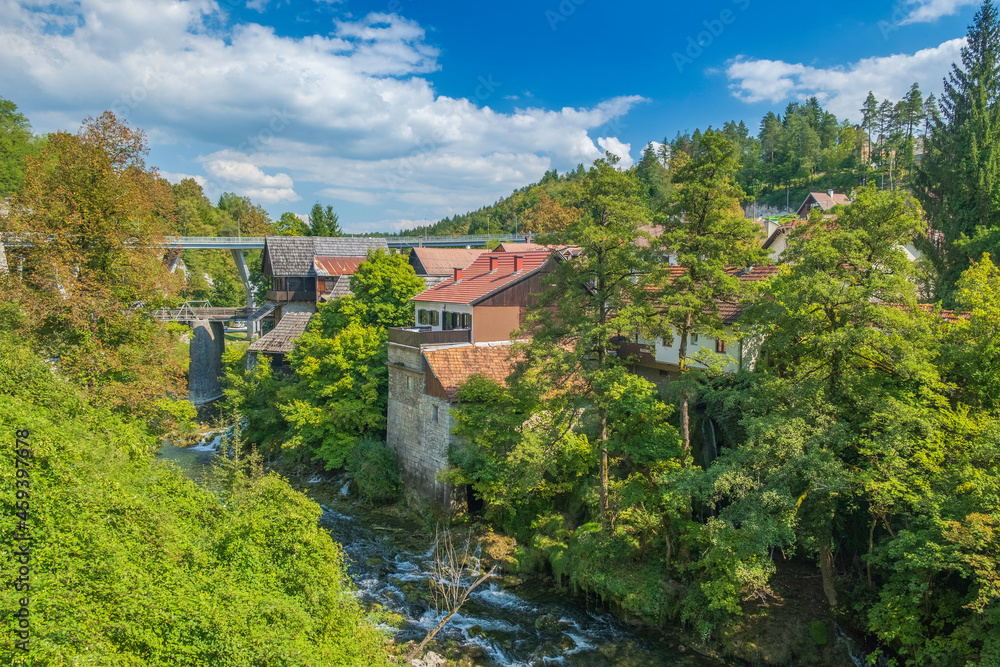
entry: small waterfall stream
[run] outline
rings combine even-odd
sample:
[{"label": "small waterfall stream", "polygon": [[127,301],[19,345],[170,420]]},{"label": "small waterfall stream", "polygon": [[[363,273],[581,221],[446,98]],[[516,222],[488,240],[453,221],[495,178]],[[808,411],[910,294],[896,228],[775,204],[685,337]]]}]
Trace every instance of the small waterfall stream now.
[{"label": "small waterfall stream", "polygon": [[[605,612],[592,610],[580,601],[557,594],[544,587],[525,584],[509,589],[494,579],[475,590],[466,604],[436,637],[437,642],[472,658],[476,664],[509,667],[553,665],[600,667],[634,667],[649,665],[704,667],[723,664],[679,645],[675,639],[658,632],[628,626]],[[413,527],[400,524],[384,526],[367,521],[360,511],[354,515],[343,485],[332,485],[324,502],[321,523],[343,547],[348,560],[347,569],[364,606],[379,605],[405,619],[400,628],[393,630],[397,642],[419,641],[439,620],[426,601],[431,574],[432,548],[421,553],[413,547]],[[193,476],[209,465],[224,431],[207,433],[198,445],[181,448],[165,444],[159,454]]]}]

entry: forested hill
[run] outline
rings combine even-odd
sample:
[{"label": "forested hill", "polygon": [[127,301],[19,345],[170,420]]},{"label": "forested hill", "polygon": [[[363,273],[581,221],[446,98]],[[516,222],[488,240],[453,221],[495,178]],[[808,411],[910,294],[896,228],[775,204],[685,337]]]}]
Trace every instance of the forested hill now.
[{"label": "forested hill", "polygon": [[[736,178],[744,193],[743,206],[758,205],[757,211],[794,210],[811,191],[835,190],[847,193],[872,179],[885,188],[910,185],[923,150],[923,139],[940,116],[933,94],[925,100],[916,82],[902,100],[879,102],[872,93],[859,102],[858,121],[836,118],[814,96],[803,103],[791,102],[780,115],[769,111],[760,121],[755,135],[742,120],[726,122],[720,131],[737,146],[741,166]],[[580,204],[585,173],[583,164],[563,175],[549,170],[539,182],[515,190],[512,194],[478,210],[445,218],[433,224],[404,231],[400,235],[509,233],[518,230],[549,232],[564,228],[572,209]],[[704,131],[697,129],[647,145],[638,164],[628,170],[642,182],[643,197],[652,214],[663,208],[672,190],[670,171],[699,153]]]}]

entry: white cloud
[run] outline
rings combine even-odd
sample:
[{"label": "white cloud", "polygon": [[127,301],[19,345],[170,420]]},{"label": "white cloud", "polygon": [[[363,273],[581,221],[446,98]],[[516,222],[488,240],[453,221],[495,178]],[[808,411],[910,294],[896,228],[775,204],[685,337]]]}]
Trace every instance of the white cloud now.
[{"label": "white cloud", "polygon": [[921,22],[932,22],[942,17],[957,14],[962,7],[979,4],[979,0],[907,0],[904,7],[913,6],[899,24],[903,25]]},{"label": "white cloud", "polygon": [[776,103],[792,100],[803,100],[815,95],[826,108],[841,118],[847,117],[857,120],[858,110],[870,90],[879,99],[899,100],[906,93],[913,82],[918,82],[925,94],[940,91],[942,80],[949,70],[952,63],[958,61],[965,38],[959,38],[913,53],[868,58],[843,66],[828,68],[818,68],[798,63],[754,59],[741,56],[729,62],[725,72],[731,82],[729,87],[736,98],[749,103],[766,101]]},{"label": "white cloud", "polygon": [[620,160],[617,166],[619,170],[629,169],[635,162],[630,154],[631,148],[630,144],[622,142],[615,137],[599,137],[598,144],[602,150],[617,156]]},{"label": "white cloud", "polygon": [[606,128],[643,100],[636,96],[615,97],[590,108],[547,109],[530,107],[503,114],[488,106],[490,96],[512,93],[491,78],[469,82],[479,101],[440,96],[422,75],[439,69],[438,51],[426,42],[424,29],[414,21],[384,12],[335,22],[332,34],[293,38],[276,34],[272,28],[248,22],[223,29],[224,10],[211,0],[135,0],[124,4],[106,0],[79,0],[68,9],[34,0],[0,0],[4,20],[0,29],[0,89],[17,92],[16,100],[38,131],[73,128],[40,125],[95,115],[108,108],[147,132],[155,148],[170,144],[172,157],[197,145],[211,195],[215,186],[266,201],[295,201],[295,185],[332,192],[351,202],[402,207],[413,218],[462,212],[489,202],[553,169],[567,170],[602,156],[604,147],[630,149],[615,136],[601,138],[600,149],[590,133]]},{"label": "white cloud", "polygon": [[253,164],[243,161],[228,159],[213,159],[204,162],[204,167],[209,177],[207,184],[209,190],[215,195],[215,190],[234,190],[261,202],[272,203],[283,201],[297,201],[302,198],[295,193],[293,179],[286,173],[268,175]]},{"label": "white cloud", "polygon": [[170,172],[161,170],[158,172],[161,177],[174,184],[180,183],[183,179],[192,179],[200,185],[204,187],[208,181],[203,175],[195,175],[184,173]]}]

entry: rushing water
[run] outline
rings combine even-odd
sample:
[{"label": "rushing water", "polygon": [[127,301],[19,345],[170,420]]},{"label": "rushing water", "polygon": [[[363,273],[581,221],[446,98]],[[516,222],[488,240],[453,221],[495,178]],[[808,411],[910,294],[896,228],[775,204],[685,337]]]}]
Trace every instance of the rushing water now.
[{"label": "rushing water", "polygon": [[[634,667],[649,665],[703,667],[722,664],[679,645],[675,638],[625,625],[606,612],[593,610],[573,599],[560,596],[547,589],[526,585],[506,589],[494,579],[474,591],[464,606],[435,637],[440,644],[453,647],[482,665],[517,666],[554,665],[601,667]],[[422,553],[412,547],[412,526],[380,520],[391,525],[372,525],[359,513],[352,513],[348,500],[340,502],[326,501],[335,508],[324,505],[321,523],[341,543],[348,558],[348,569],[364,605],[379,605],[405,619],[401,627],[394,631],[398,642],[419,641],[440,619],[425,601],[431,575],[432,549]],[[207,434],[199,445],[182,448],[165,445],[159,455],[195,476],[209,464],[220,443],[222,431]],[[335,486],[327,498],[346,495],[346,485]],[[321,477],[304,480],[318,486],[328,486]]]}]

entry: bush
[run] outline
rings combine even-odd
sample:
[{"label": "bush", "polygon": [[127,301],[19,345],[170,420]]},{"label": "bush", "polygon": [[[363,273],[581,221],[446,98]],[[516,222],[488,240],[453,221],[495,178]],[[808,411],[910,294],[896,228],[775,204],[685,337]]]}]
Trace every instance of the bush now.
[{"label": "bush", "polygon": [[385,443],[371,438],[364,438],[359,441],[350,456],[347,469],[354,474],[358,493],[366,501],[374,503],[390,503],[398,500],[402,492],[402,483],[399,473],[395,455]]}]

